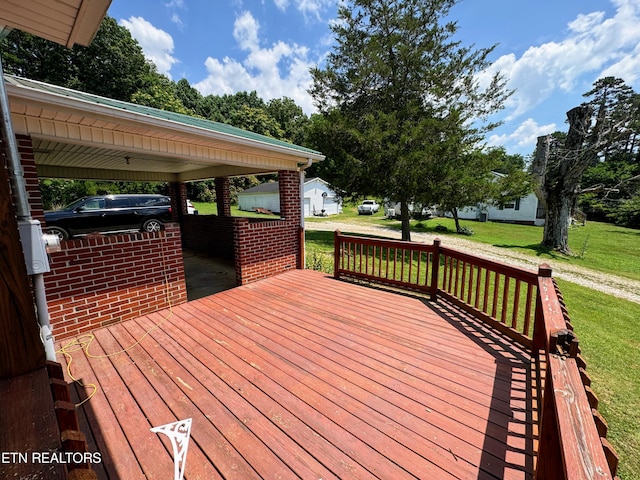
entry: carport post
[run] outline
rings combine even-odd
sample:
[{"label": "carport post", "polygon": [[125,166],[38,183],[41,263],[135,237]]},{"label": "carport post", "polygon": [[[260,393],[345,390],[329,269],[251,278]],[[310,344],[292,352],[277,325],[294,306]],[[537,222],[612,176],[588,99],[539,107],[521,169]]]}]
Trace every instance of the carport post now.
[{"label": "carport post", "polygon": [[216,198],[218,213],[219,216],[224,217],[231,217],[231,206],[230,185],[230,181],[228,177],[216,177],[214,180],[216,194]]}]

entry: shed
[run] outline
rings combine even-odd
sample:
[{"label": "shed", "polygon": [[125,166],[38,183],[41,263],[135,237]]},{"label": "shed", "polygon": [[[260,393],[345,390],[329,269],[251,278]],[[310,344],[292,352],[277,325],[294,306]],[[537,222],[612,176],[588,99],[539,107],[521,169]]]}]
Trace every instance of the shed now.
[{"label": "shed", "polygon": [[[304,181],[303,191],[304,217],[331,215],[342,213],[342,201],[333,189],[332,190],[327,182],[317,176]],[[252,211],[258,208],[269,210],[273,212],[280,212],[280,207],[279,186],[278,182],[267,182],[248,189],[238,194],[238,202],[240,210],[248,211]]]}]

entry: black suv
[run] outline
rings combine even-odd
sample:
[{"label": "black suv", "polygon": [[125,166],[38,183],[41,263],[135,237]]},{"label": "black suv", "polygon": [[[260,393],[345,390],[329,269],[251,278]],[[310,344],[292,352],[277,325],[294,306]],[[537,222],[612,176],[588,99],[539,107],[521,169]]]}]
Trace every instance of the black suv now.
[{"label": "black suv", "polygon": [[74,201],[61,210],[45,212],[46,229],[49,233],[58,235],[61,240],[66,240],[77,234],[137,229],[148,232],[154,232],[162,229],[164,222],[171,220],[171,201],[169,196],[145,194],[138,195],[120,194],[115,195],[90,196]]}]

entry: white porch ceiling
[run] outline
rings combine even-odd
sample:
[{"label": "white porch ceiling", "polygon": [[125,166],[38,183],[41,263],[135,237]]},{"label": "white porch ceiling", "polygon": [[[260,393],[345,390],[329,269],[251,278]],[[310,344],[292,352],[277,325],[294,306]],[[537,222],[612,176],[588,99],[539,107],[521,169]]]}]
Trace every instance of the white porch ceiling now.
[{"label": "white porch ceiling", "polygon": [[66,46],[71,47],[76,44],[88,46],[92,40],[112,1],[109,0],[0,0],[0,25],[21,30]]}]

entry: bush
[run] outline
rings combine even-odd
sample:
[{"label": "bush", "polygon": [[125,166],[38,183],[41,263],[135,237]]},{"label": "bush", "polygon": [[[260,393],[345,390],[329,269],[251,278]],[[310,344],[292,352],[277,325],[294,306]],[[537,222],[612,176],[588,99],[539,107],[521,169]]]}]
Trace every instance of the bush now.
[{"label": "bush", "polygon": [[333,273],[334,265],[332,256],[325,253],[318,249],[307,249],[305,256],[305,268],[331,274]]},{"label": "bush", "polygon": [[474,231],[471,228],[467,227],[462,227],[456,232],[459,234],[467,236],[472,236],[474,235]]},{"label": "bush", "polygon": [[637,194],[630,198],[631,199],[621,201],[618,208],[614,212],[609,215],[611,219],[613,219],[616,225],[632,228],[640,229],[640,194]]},{"label": "bush", "polygon": [[449,231],[448,227],[445,226],[441,224],[437,224],[434,228],[435,231],[438,232],[447,232]]}]

